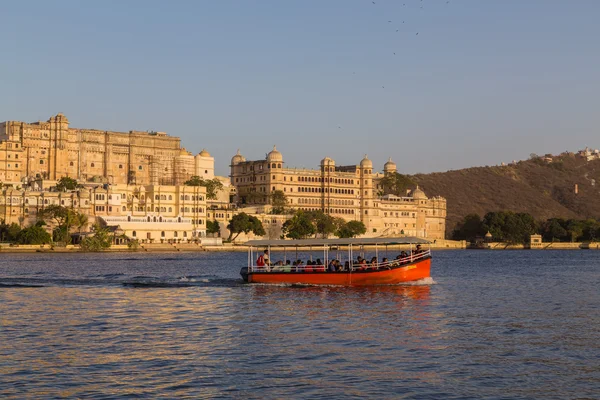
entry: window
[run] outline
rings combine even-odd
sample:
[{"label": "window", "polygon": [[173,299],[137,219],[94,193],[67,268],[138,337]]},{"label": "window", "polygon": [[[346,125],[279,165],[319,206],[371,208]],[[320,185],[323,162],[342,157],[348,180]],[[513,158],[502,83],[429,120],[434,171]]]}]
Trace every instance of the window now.
[{"label": "window", "polygon": [[121,164],[120,163],[118,168],[120,169],[123,169],[123,165]]},{"label": "window", "polygon": [[71,161],[69,165],[72,166],[74,166],[74,163]]},{"label": "window", "polygon": [[136,238],[137,234],[135,230],[134,232],[133,230],[132,235],[135,239]]},{"label": "window", "polygon": [[91,163],[91,166],[92,168],[96,166],[95,165],[94,163]]},{"label": "window", "polygon": [[174,235],[173,235],[175,238],[178,237],[178,232],[176,231],[174,231]]},{"label": "window", "polygon": [[165,237],[165,232],[163,231],[161,231],[161,237],[165,238],[163,237]]},{"label": "window", "polygon": [[43,165],[44,164],[44,160],[40,160],[40,165]]},{"label": "window", "polygon": [[138,167],[138,170],[142,170],[143,168],[140,164]]}]

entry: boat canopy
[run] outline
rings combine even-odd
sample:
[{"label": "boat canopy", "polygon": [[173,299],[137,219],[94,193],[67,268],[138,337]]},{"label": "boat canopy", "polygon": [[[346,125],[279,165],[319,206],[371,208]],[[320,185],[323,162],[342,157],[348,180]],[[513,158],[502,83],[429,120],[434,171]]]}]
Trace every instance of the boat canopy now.
[{"label": "boat canopy", "polygon": [[428,240],[416,237],[379,237],[377,238],[357,238],[335,239],[313,239],[291,240],[251,240],[246,242],[245,245],[251,247],[295,247],[318,246],[333,246],[356,245],[388,245],[411,244],[426,244],[431,242]]}]

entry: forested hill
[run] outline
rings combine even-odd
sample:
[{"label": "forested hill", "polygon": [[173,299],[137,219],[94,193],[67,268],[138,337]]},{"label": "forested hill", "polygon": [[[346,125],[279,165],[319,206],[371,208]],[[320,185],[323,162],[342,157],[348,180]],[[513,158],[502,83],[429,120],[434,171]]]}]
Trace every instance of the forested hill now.
[{"label": "forested hill", "polygon": [[[437,173],[413,175],[409,177],[422,188],[429,197],[439,195],[447,198],[447,233],[451,232],[457,222],[462,220],[468,214],[475,213],[483,217],[487,212],[500,210],[529,213],[541,221],[552,217],[584,219],[589,218],[600,218],[600,160],[589,161],[572,153],[565,153],[553,157],[550,163],[540,157],[504,166],[480,167]],[[578,184],[578,194],[573,190]]]}]

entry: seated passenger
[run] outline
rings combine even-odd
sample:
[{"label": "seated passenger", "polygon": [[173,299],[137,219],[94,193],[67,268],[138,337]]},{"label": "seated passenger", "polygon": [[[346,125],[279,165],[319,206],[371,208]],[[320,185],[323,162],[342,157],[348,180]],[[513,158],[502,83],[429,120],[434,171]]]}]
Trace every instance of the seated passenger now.
[{"label": "seated passenger", "polygon": [[335,260],[331,260],[328,266],[328,272],[335,272],[336,270],[336,266],[335,261],[337,260],[333,259]]},{"label": "seated passenger", "polygon": [[367,270],[368,266],[365,259],[361,258],[361,260],[359,270],[363,271]]},{"label": "seated passenger", "polygon": [[373,268],[377,268],[378,266],[378,261],[377,257],[372,257],[371,261],[370,262],[371,267]]},{"label": "seated passenger", "polygon": [[344,265],[344,271],[350,271],[350,262],[348,261],[346,261]]}]

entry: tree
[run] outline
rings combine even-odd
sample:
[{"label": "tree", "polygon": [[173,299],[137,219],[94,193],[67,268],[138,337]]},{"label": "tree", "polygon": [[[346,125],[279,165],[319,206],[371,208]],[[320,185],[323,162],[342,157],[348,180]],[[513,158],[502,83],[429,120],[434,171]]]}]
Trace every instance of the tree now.
[{"label": "tree", "polygon": [[566,229],[570,240],[573,242],[578,241],[576,240],[582,236],[583,236],[584,225],[583,221],[581,221],[572,219],[568,221],[567,220],[567,224]]},{"label": "tree", "polygon": [[292,239],[303,239],[313,235],[316,233],[316,229],[313,223],[313,221],[309,213],[307,213],[299,209],[290,220],[285,221],[282,228],[282,232],[285,237]]},{"label": "tree", "polygon": [[216,234],[220,233],[220,226],[219,222],[215,220],[213,221],[207,220],[206,223],[206,229],[207,233],[212,234]]},{"label": "tree", "polygon": [[37,245],[46,244],[51,242],[51,237],[49,233],[44,229],[42,223],[38,223],[28,228],[26,228],[20,231],[17,238],[17,242],[21,244],[26,244]]},{"label": "tree", "polygon": [[540,228],[540,233],[542,234],[543,240],[549,242],[560,241],[564,240],[567,236],[567,232],[565,228],[564,229],[565,222],[564,220],[555,218],[551,218],[553,219],[549,219],[542,224]]},{"label": "tree", "polygon": [[57,182],[56,187],[57,191],[63,192],[75,190],[80,187],[82,186],[78,184],[77,180],[69,177],[61,177]]},{"label": "tree", "polygon": [[74,223],[76,217],[76,213],[70,209],[59,205],[50,205],[41,211],[39,216],[44,222],[50,221],[55,225],[55,229],[53,231],[54,240],[61,242],[70,243],[70,230]]},{"label": "tree", "polygon": [[80,245],[83,251],[91,252],[95,252],[102,251],[107,249],[111,247],[112,241],[112,237],[108,229],[104,228],[97,224],[93,226],[94,235],[87,237],[83,239]]},{"label": "tree", "polygon": [[453,240],[465,240],[474,241],[476,237],[481,236],[485,234],[482,221],[478,214],[470,214],[464,217],[463,221],[458,223],[452,234]]},{"label": "tree", "polygon": [[88,216],[86,214],[82,213],[76,213],[73,220],[73,225],[77,228],[79,233],[81,233],[83,229],[87,227],[89,220]]},{"label": "tree", "polygon": [[272,214],[284,214],[286,211],[288,205],[288,201],[287,197],[283,191],[280,190],[276,190],[271,193],[270,198],[271,203],[272,207]]},{"label": "tree", "polygon": [[383,194],[392,194],[398,196],[403,196],[408,188],[416,185],[416,183],[406,175],[395,172],[395,173],[387,175],[381,179],[380,184],[382,186],[382,190]]},{"label": "tree", "polygon": [[315,226],[316,234],[320,234],[323,238],[327,238],[329,235],[333,234],[339,228],[336,224],[336,219],[320,210],[309,212],[309,214]]},{"label": "tree", "polygon": [[184,185],[189,186],[202,186],[206,187],[206,195],[207,199],[212,200],[217,200],[218,192],[224,189],[224,185],[218,178],[214,178],[209,180],[206,180],[198,176],[192,176],[190,179],[184,182]]},{"label": "tree", "polygon": [[249,215],[243,212],[235,215],[230,221],[227,227],[230,231],[229,235],[228,240],[231,241],[235,240],[241,233],[247,234],[251,232],[258,236],[262,236],[266,233],[263,226],[261,221],[257,218]]},{"label": "tree", "polygon": [[366,233],[366,228],[363,222],[354,220],[348,222],[342,226],[337,230],[335,234],[340,238],[352,238]]}]

